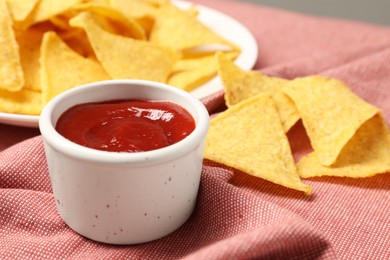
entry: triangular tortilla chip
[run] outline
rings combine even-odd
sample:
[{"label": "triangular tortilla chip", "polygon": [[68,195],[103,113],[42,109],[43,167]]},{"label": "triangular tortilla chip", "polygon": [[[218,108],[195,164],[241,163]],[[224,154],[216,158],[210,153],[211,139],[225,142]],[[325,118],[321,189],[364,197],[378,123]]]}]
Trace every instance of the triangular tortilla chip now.
[{"label": "triangular tortilla chip", "polygon": [[223,46],[228,50],[239,49],[237,46],[221,37],[197,20],[197,18],[192,15],[170,4],[166,4],[160,8],[156,18],[154,26],[150,36],[150,41],[160,45],[178,49],[182,51],[186,51],[204,45],[215,45],[223,48]]},{"label": "triangular tortilla chip", "polygon": [[98,62],[92,59],[85,58],[80,55],[71,49],[53,32],[46,32],[44,36],[41,47],[41,56],[40,60],[41,66],[41,82],[43,103],[45,104],[56,95],[62,92],[77,86],[91,82],[110,79],[110,78]]},{"label": "triangular tortilla chip", "polygon": [[110,76],[115,79],[141,79],[162,82],[166,82],[169,74],[171,73],[173,64],[176,58],[173,51],[154,45],[149,42],[132,39],[106,32],[95,23],[91,15],[86,11],[71,19],[70,24],[75,27],[83,28],[86,32],[97,57],[100,62]]},{"label": "triangular tortilla chip", "polygon": [[267,76],[258,71],[245,71],[240,68],[230,59],[223,53],[217,53],[218,66],[218,72],[224,88],[225,94],[225,99],[227,106],[231,106],[260,93],[269,92],[272,96],[276,104],[282,123],[285,132],[287,133],[292,126],[298,121],[300,117],[294,104],[291,99],[280,90],[287,85],[289,81],[281,78]]},{"label": "triangular tortilla chip", "polygon": [[25,80],[25,88],[37,91],[41,91],[40,78],[40,66],[39,62],[40,54],[40,48],[44,32],[38,28],[32,27],[18,35],[17,40],[19,44],[20,48],[20,53],[21,63],[23,68]]},{"label": "triangular tortilla chip", "polygon": [[15,38],[15,34],[13,28],[13,24],[10,12],[5,1],[0,1],[0,89],[4,89],[10,91],[17,91],[23,88],[24,83],[24,79],[23,70],[21,65],[19,51],[19,47],[17,42]]},{"label": "triangular tortilla chip", "polygon": [[297,165],[300,176],[306,178],[320,176],[333,176],[357,178],[368,177],[383,173],[390,172],[390,133],[385,123],[380,115],[376,115],[363,124],[349,142],[345,146],[341,152],[335,164],[330,167],[322,166],[315,152],[301,158],[301,159]]},{"label": "triangular tortilla chip", "polygon": [[260,94],[229,108],[214,118],[211,122],[209,131],[206,140],[205,158],[215,161],[242,171],[246,173],[292,189],[299,190],[311,195],[312,188],[302,183],[297,172],[287,137],[284,133],[280,119],[273,100],[268,94]]},{"label": "triangular tortilla chip", "polygon": [[334,79],[316,76],[299,78],[290,82],[289,86],[283,89],[283,90],[294,102],[302,119],[303,124],[310,139],[313,148],[322,165],[327,166],[332,165],[336,160],[340,152],[345,145],[355,133],[358,128],[366,121],[379,112],[379,109],[367,103],[355,94],[341,81]]}]

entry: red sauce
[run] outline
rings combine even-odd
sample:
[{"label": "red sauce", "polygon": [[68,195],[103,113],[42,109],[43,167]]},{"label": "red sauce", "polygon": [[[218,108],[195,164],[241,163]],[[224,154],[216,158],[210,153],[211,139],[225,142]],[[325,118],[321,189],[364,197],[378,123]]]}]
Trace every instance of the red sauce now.
[{"label": "red sauce", "polygon": [[180,141],[190,134],[195,129],[195,121],[188,111],[173,102],[141,100],[114,100],[114,101],[91,103],[80,104],[70,108],[61,115],[56,126],[56,130],[66,138],[78,144],[88,147],[100,150],[116,152],[133,152],[148,151],[165,147]]}]

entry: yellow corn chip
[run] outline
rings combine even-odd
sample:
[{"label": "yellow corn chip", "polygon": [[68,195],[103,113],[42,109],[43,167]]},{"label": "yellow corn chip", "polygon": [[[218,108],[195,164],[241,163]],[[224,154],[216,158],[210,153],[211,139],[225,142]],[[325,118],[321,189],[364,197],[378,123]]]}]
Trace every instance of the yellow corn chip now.
[{"label": "yellow corn chip", "polygon": [[288,84],[289,81],[281,78],[267,76],[257,71],[245,71],[240,68],[230,59],[223,53],[219,53],[216,55],[218,62],[218,72],[224,88],[225,94],[225,99],[227,106],[231,106],[260,93],[269,92],[272,96],[276,104],[282,123],[284,131],[287,133],[290,128],[298,121],[300,117],[294,104],[291,99],[284,94],[281,89]]},{"label": "yellow corn chip", "polygon": [[208,45],[215,46],[213,45],[224,46],[228,50],[239,49],[237,46],[221,37],[200,22],[191,13],[188,13],[170,4],[166,4],[160,8],[156,18],[154,26],[150,36],[150,41],[160,45],[178,49],[185,51],[201,46]]},{"label": "yellow corn chip", "polygon": [[260,94],[229,108],[220,114],[211,121],[210,128],[206,140],[205,158],[218,162],[242,171],[246,173],[292,189],[299,190],[311,195],[312,188],[302,183],[296,170],[293,157],[290,148],[288,140],[283,130],[281,122],[273,100],[268,94]]},{"label": "yellow corn chip", "polygon": [[283,92],[280,90],[276,90],[278,91],[270,92],[272,93],[272,97],[274,100],[276,104],[276,106],[280,116],[284,131],[286,133],[293,127],[300,118],[300,116],[294,104],[290,98]]},{"label": "yellow corn chip", "polygon": [[144,30],[140,24],[136,20],[129,17],[125,17],[121,12],[113,8],[106,4],[91,2],[87,3],[77,4],[72,7],[72,9],[80,11],[87,11],[94,15],[94,20],[98,22],[99,25],[107,31],[112,33],[117,34],[124,36],[142,40],[146,40],[146,35]]},{"label": "yellow corn chip", "polygon": [[327,176],[350,177],[355,178],[368,177],[383,173],[390,172],[390,134],[388,129],[381,116],[378,114],[364,123],[357,131],[350,141],[347,143],[341,152],[335,164],[330,167],[322,166],[315,152],[312,153],[302,158],[297,165],[298,171],[301,177],[306,178],[320,176]]},{"label": "yellow corn chip", "polygon": [[283,90],[294,102],[298,110],[314,150],[322,165],[328,166],[334,163],[343,147],[355,133],[358,128],[366,121],[380,111],[377,108],[367,103],[352,92],[345,84],[337,80],[323,77],[314,76],[310,77],[296,79],[290,82],[290,85]]},{"label": "yellow corn chip", "polygon": [[23,88],[24,83],[24,79],[23,70],[20,62],[19,47],[17,42],[15,38],[15,34],[13,30],[13,25],[10,13],[8,9],[6,1],[0,1],[0,89],[4,89],[10,91],[17,91]]},{"label": "yellow corn chip", "polygon": [[7,0],[8,5],[14,21],[21,21],[25,20],[27,16],[31,13],[34,8],[39,1],[40,0],[27,0],[29,1],[23,0]]},{"label": "yellow corn chip", "polygon": [[41,96],[41,92],[31,90],[27,89],[23,89],[21,90],[12,92],[4,90],[0,90],[0,111],[8,113],[18,114],[35,115],[39,115],[41,111],[42,107]]},{"label": "yellow corn chip", "polygon": [[154,45],[149,42],[132,39],[106,32],[95,23],[91,15],[85,12],[83,12],[71,20],[70,24],[75,27],[83,28],[86,32],[93,48],[98,59],[109,75],[113,78],[118,79],[125,78],[142,79],[162,82],[166,82],[169,74],[171,73],[173,64],[176,58],[173,52],[164,48]]},{"label": "yellow corn chip", "polygon": [[44,36],[41,47],[41,56],[40,60],[41,66],[41,80],[43,104],[46,104],[51,98],[64,91],[77,86],[95,81],[111,79],[97,61],[83,57],[71,49],[53,32],[47,32]]},{"label": "yellow corn chip", "polygon": [[24,88],[39,91],[41,90],[40,81],[39,71],[40,66],[39,62],[40,52],[40,47],[42,39],[44,32],[38,28],[32,27],[18,35],[17,40],[19,44],[20,48],[20,52],[21,64],[22,65],[25,79],[25,84]]},{"label": "yellow corn chip", "polygon": [[[217,75],[217,64],[214,53],[206,55],[199,57],[185,59],[181,59],[176,62],[174,66],[172,74],[168,80],[168,84],[178,87],[187,91],[190,91],[208,81]],[[234,59],[238,56],[238,52],[231,52],[224,54],[232,59]]]}]

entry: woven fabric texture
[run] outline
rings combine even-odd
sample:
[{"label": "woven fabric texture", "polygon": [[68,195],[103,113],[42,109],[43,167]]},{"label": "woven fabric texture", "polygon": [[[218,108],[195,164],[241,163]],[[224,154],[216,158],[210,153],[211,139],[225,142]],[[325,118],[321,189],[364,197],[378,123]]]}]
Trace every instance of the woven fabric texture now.
[{"label": "woven fabric texture", "polygon": [[[390,173],[364,179],[334,178],[328,177],[303,180],[314,188],[314,194],[309,197],[303,194],[248,175],[233,169],[205,160],[203,165],[201,183],[195,211],[188,221],[176,231],[161,239],[148,243],[126,246],[115,246],[94,242],[75,233],[62,221],[56,210],[51,188],[41,136],[38,130],[0,124],[0,259],[390,259]],[[356,94],[381,109],[387,124],[390,125],[390,28],[368,24],[335,19],[314,17],[251,4],[221,0],[197,0],[193,2],[205,5],[225,13],[242,22],[255,36],[259,47],[259,57],[254,69],[272,75],[290,79],[297,77],[317,74],[337,78],[347,83]],[[310,145],[302,125],[298,123],[288,134],[294,157],[298,159],[310,150]],[[202,100],[212,115],[225,109],[222,91]]]}]

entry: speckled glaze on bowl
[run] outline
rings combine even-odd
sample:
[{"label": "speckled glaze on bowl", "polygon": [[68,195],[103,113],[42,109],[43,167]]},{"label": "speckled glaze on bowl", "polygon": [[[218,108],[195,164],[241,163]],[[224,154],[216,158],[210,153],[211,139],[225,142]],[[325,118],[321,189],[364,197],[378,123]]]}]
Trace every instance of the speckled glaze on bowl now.
[{"label": "speckled glaze on bowl", "polygon": [[[202,103],[185,91],[160,83],[138,80],[112,80],[88,84],[67,91],[55,97],[44,108],[39,119],[39,126],[43,139],[50,177],[56,205],[60,216],[68,226],[78,233],[93,240],[111,244],[136,244],[158,239],[172,232],[185,223],[192,213],[196,202],[201,172],[205,138],[209,125],[209,115]],[[66,139],[55,130],[55,125],[60,115],[69,108],[77,104],[112,100],[117,99],[145,99],[173,101],[185,108],[195,118],[196,128],[189,136],[177,143],[161,149],[137,153],[120,153],[100,151],[81,146]]]}]

